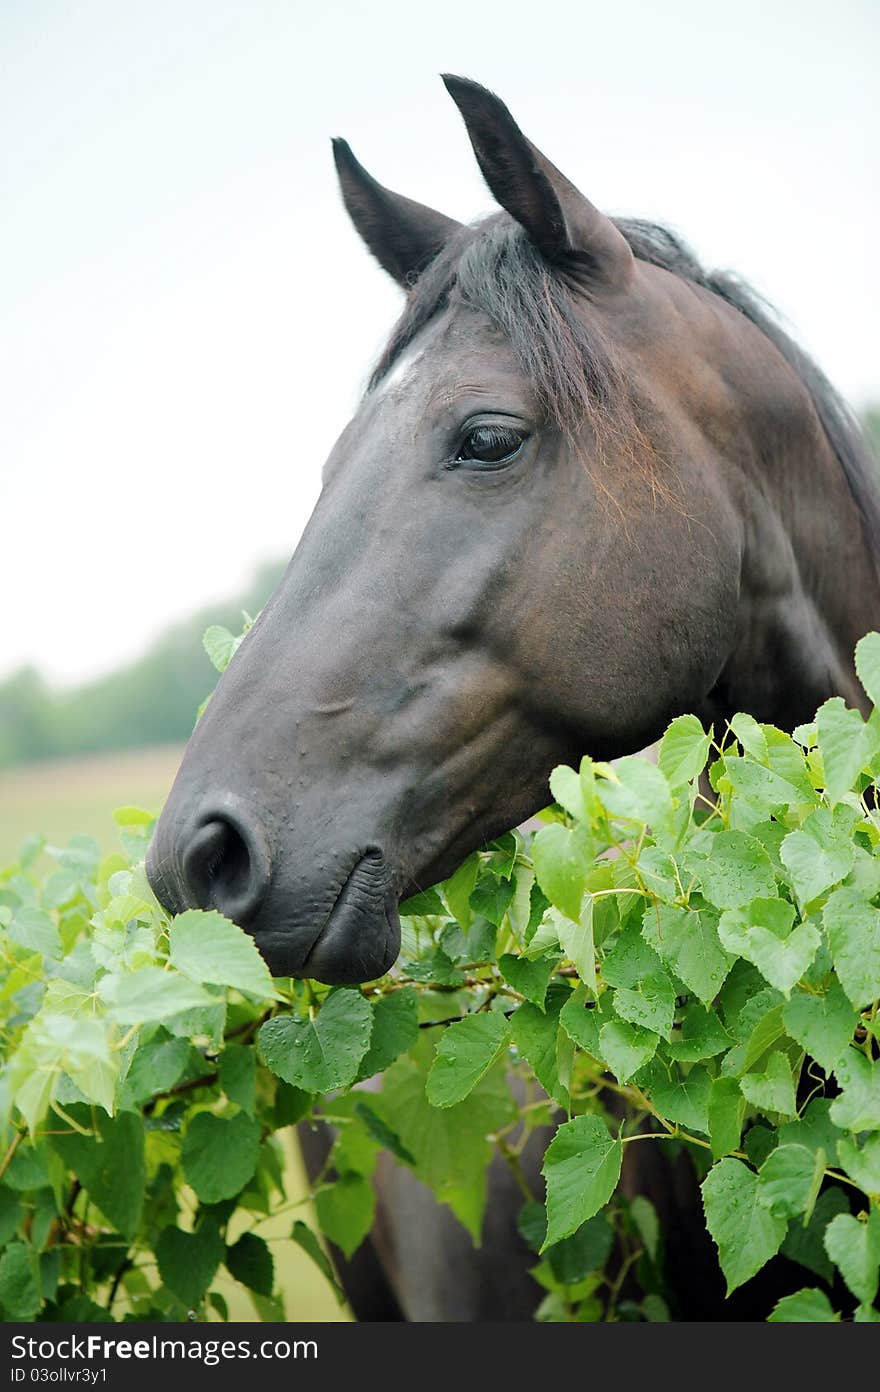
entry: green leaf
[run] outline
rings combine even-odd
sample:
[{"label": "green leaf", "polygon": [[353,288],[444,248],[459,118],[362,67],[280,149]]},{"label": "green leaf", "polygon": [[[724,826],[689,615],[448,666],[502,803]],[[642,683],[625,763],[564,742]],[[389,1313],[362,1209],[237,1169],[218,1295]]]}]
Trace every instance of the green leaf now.
[{"label": "green leaf", "polygon": [[42,1300],[36,1254],[30,1245],[16,1240],[8,1246],[0,1257],[0,1301],[6,1321],[31,1320],[41,1308]]},{"label": "green leaf", "polygon": [[772,1112],[794,1117],[797,1109],[790,1065],[785,1055],[775,1051],[769,1058],[764,1073],[746,1073],[740,1080],[741,1089],[747,1100],[764,1112]]},{"label": "green leaf", "polygon": [[[638,857],[638,876],[652,897],[669,904],[676,902],[681,896],[678,864],[667,852],[650,843],[643,846]],[[622,897],[619,901],[621,913],[626,912],[626,901]]]},{"label": "green leaf", "polygon": [[112,814],[114,822],[120,827],[129,827],[133,826],[148,827],[156,821],[156,813],[152,811],[133,805],[125,805],[114,809]]},{"label": "green leaf", "polygon": [[827,1253],[839,1269],[848,1287],[861,1303],[871,1305],[877,1293],[880,1270],[880,1210],[874,1208],[864,1222],[848,1214],[841,1213],[833,1219],[826,1229],[824,1242]]},{"label": "green leaf", "polygon": [[795,993],[783,1008],[783,1020],[786,1032],[814,1058],[827,1073],[834,1070],[851,1041],[857,1016],[838,982],[832,982],[826,994],[819,996],[802,992]]},{"label": "green leaf", "polygon": [[155,966],[144,966],[119,978],[108,1004],[107,1013],[109,1018],[124,1026],[160,1023],[191,1009],[215,1005],[217,1000],[200,986],[176,972],[163,970]]},{"label": "green leaf", "polygon": [[492,1143],[486,1138],[495,1130],[510,1123],[517,1115],[500,1067],[490,1071],[464,1101],[450,1108],[432,1108],[425,1095],[424,1078],[415,1062],[404,1055],[386,1073],[382,1092],[373,1099],[375,1108],[415,1160],[415,1174],[442,1202],[446,1202],[477,1242],[479,1238],[486,1198],[486,1170],[492,1154]]},{"label": "green leaf", "polygon": [[190,1120],[182,1147],[182,1161],[185,1178],[203,1203],[213,1204],[237,1195],[253,1177],[259,1153],[260,1129],[259,1123],[242,1111],[229,1118],[217,1116],[208,1112],[200,1112]]},{"label": "green leaf", "polygon": [[32,834],[24,839],[20,846],[19,853],[19,865],[22,870],[27,870],[39,857],[46,845],[46,837],[41,834]]},{"label": "green leaf", "polygon": [[271,1296],[274,1282],[274,1264],[272,1254],[265,1240],[252,1232],[244,1232],[236,1243],[226,1248],[225,1264],[233,1278],[248,1288],[262,1295]]},{"label": "green leaf", "polygon": [[344,1304],[346,1300],[345,1295],[338,1283],[333,1268],[316,1235],[306,1223],[298,1219],[294,1223],[291,1235],[292,1240],[310,1257],[332,1287],[340,1305]]},{"label": "green leaf", "polygon": [[218,1068],[220,1085],[229,1100],[237,1104],[246,1112],[250,1114],[255,1113],[257,1096],[256,1059],[254,1047],[228,1043],[219,1057]]},{"label": "green leaf", "polygon": [[561,916],[558,911],[548,904],[530,939],[523,955],[529,961],[537,960],[545,956],[548,952],[555,953],[558,957],[561,953],[558,932],[558,926]]},{"label": "green leaf", "polygon": [[767,742],[769,764],[772,770],[799,789],[802,802],[815,805],[818,801],[802,751],[794,742],[790,735],[771,725],[761,726]]},{"label": "green leaf", "polygon": [[324,1278],[333,1288],[333,1292],[342,1307],[345,1302],[345,1292],[338,1282],[330,1260],[312,1229],[300,1217],[291,1228],[291,1239],[310,1257]]},{"label": "green leaf", "polygon": [[719,940],[716,916],[707,910],[698,911],[671,904],[658,904],[645,910],[642,922],[644,938],[670,969],[699,1000],[708,1005],[719,992],[734,960],[723,948]]},{"label": "green leaf", "polygon": [[693,857],[689,862],[689,867],[699,880],[704,896],[718,909],[739,908],[758,898],[775,898],[776,882],[771,863],[766,851],[759,841],[739,830],[721,830],[712,837],[710,854],[705,858]]},{"label": "green leaf", "polygon": [[839,1315],[835,1313],[825,1292],[817,1288],[803,1288],[794,1294],[783,1297],[777,1302],[768,1318],[768,1322],[832,1322],[839,1321]]},{"label": "green leaf", "polygon": [[414,1167],[417,1163],[414,1156],[405,1147],[398,1136],[384,1121],[368,1103],[356,1102],[353,1109],[354,1113],[363,1123],[370,1137],[380,1146],[405,1163]]},{"label": "green leaf", "polygon": [[880,1062],[873,1060],[869,1061],[862,1052],[850,1046],[834,1068],[835,1076],[842,1089],[841,1094],[833,1100],[830,1110],[830,1116],[833,1123],[842,1129],[855,1132],[880,1129]]},{"label": "green leaf", "polygon": [[49,909],[55,909],[67,907],[75,900],[80,892],[82,876],[73,870],[59,870],[50,876],[43,889],[42,900],[43,907]]},{"label": "green leaf", "polygon": [[97,1126],[97,1135],[73,1133],[50,1136],[51,1144],[69,1169],[74,1173],[99,1209],[124,1236],[132,1238],[138,1227],[144,1202],[146,1179],[143,1118],[139,1115],[121,1113],[114,1117],[90,1112],[88,1108],[81,1106],[69,1109],[81,1126]]},{"label": "green leaf", "polygon": [[351,1084],[368,1049],[373,1021],[372,1008],[357,989],[340,988],[331,992],[314,1019],[297,1019],[291,1016],[278,1016],[264,1023],[258,1035],[260,1053],[271,1071],[288,1083],[310,1092],[326,1092]]},{"label": "green leaf", "polygon": [[[784,1034],[783,1015],[783,1004],[768,1009],[761,998],[766,994],[762,992],[752,1000],[752,1004],[760,1004],[761,1012],[754,1027],[748,1035],[743,1046],[742,1056],[738,1061],[738,1072],[745,1072]],[[767,995],[774,999],[776,995],[768,990]],[[731,1051],[729,1058],[737,1051]]]},{"label": "green leaf", "polygon": [[541,923],[545,913],[551,906],[536,880],[533,880],[529,892],[529,913],[523,936],[524,941],[530,951],[529,955],[540,956],[540,953],[531,954],[531,949],[536,931]]},{"label": "green leaf", "polygon": [[782,808],[804,801],[803,790],[768,768],[750,758],[741,758],[727,754],[723,761],[724,779],[734,794],[731,807],[731,818],[742,818],[744,813],[750,820],[756,815],[760,817],[779,813]]},{"label": "green leaf", "polygon": [[834,1274],[833,1267],[824,1248],[824,1232],[831,1218],[841,1211],[849,1211],[848,1202],[841,1188],[834,1186],[825,1190],[819,1195],[814,1210],[805,1227],[800,1223],[791,1223],[782,1248],[783,1255],[805,1267],[830,1284]]},{"label": "green leaf", "polygon": [[15,1194],[8,1188],[4,1186],[0,1188],[0,1248],[4,1248],[16,1232],[25,1213],[21,1203]]},{"label": "green leaf", "polygon": [[618,988],[615,993],[614,1002],[617,1012],[623,1019],[668,1039],[673,1023],[675,1003],[675,992],[668,976],[663,972],[657,972],[645,978],[635,990],[628,988]]},{"label": "green leaf", "polygon": [[511,904],[516,887],[514,881],[503,876],[487,875],[477,885],[471,896],[470,904],[474,914],[487,919],[496,927],[500,925]]},{"label": "green leaf", "polygon": [[878,737],[873,728],[865,723],[858,712],[847,708],[841,697],[832,697],[820,707],[816,718],[818,741],[824,771],[826,792],[831,802],[837,802],[853,787],[860,773],[870,764],[878,749]]},{"label": "green leaf", "polygon": [[573,964],[581,981],[588,987],[594,997],[598,994],[596,971],[593,920],[594,901],[590,896],[583,904],[579,921],[576,922],[558,915],[556,923],[559,942],[565,954]]},{"label": "green leaf", "polygon": [[197,1307],[207,1291],[226,1251],[224,1243],[215,1225],[205,1221],[195,1233],[185,1232],[174,1226],[166,1226],[159,1235],[155,1249],[160,1277],[167,1288],[190,1308]]},{"label": "green leaf", "polygon": [[418,916],[445,916],[446,909],[436,888],[430,888],[424,891],[419,892],[400,904],[399,911],[401,917]]},{"label": "green leaf", "polygon": [[673,807],[669,784],[661,769],[642,756],[627,756],[616,761],[611,775],[599,785],[601,800],[610,816],[644,825],[649,823],[656,835],[668,829],[672,820]]},{"label": "green leaf", "polygon": [[787,1225],[785,1220],[775,1217],[760,1200],[760,1184],[758,1176],[741,1161],[728,1157],[719,1161],[709,1172],[701,1186],[707,1227],[718,1248],[720,1262],[727,1284],[728,1295],[757,1273],[778,1250],[785,1235]]},{"label": "green leaf", "polygon": [[712,1079],[705,1067],[698,1065],[685,1075],[675,1072],[671,1078],[659,1066],[648,1087],[652,1102],[662,1116],[689,1129],[708,1134],[708,1108]]},{"label": "green leaf", "polygon": [[786,900],[777,898],[767,899],[760,898],[741,908],[725,910],[719,921],[719,935],[722,942],[731,953],[745,956],[749,951],[750,940],[749,936],[751,928],[760,927],[766,930],[779,940],[783,940],[790,934],[796,915],[795,907]]},{"label": "green leaf", "polygon": [[312,1109],[315,1099],[312,1094],[279,1080],[276,1089],[275,1103],[271,1116],[274,1129],[280,1129],[294,1125],[308,1116]]},{"label": "green leaf", "polygon": [[[350,1172],[369,1177],[375,1172],[379,1146],[365,1123],[361,1125],[352,1107],[352,1120],[341,1128],[333,1146],[330,1164],[339,1176]],[[339,1106],[343,1099],[334,1105]],[[352,1101],[354,1095],[348,1094]]]},{"label": "green leaf", "polygon": [[707,1107],[709,1135],[713,1159],[718,1159],[739,1148],[745,1105],[738,1082],[735,1078],[722,1076],[714,1079],[711,1084]]},{"label": "green leaf", "polygon": [[343,1174],[336,1183],[320,1188],[315,1195],[315,1210],[321,1229],[328,1239],[340,1247],[346,1256],[350,1258],[370,1231],[374,1217],[376,1201],[374,1190],[369,1180],[355,1173]]},{"label": "green leaf", "polygon": [[616,987],[634,988],[645,978],[661,970],[662,962],[656,952],[645,941],[637,923],[629,923],[622,931],[602,964],[602,977],[607,984]]},{"label": "green leaf", "polygon": [[557,1047],[559,1032],[559,1007],[546,1013],[530,1002],[524,1002],[511,1017],[510,1023],[513,1042],[521,1055],[527,1060],[545,1091],[562,1106],[568,1106],[568,1089],[559,1076],[557,1057]]},{"label": "green leaf", "polygon": [[157,1094],[169,1091],[180,1079],[191,1060],[198,1060],[200,1071],[204,1071],[205,1064],[186,1039],[170,1038],[163,1029],[158,1034],[136,1050],[122,1086],[119,1101],[120,1107],[135,1107]]},{"label": "green leaf", "polygon": [[[55,1093],[61,1073],[66,1073],[86,1098],[111,1111],[114,1104],[115,1083],[119,1068],[119,1052],[111,1050],[106,1022],[97,1017],[75,1017],[65,1012],[55,1013],[47,1003],[29,1023],[9,1061],[6,1075],[10,1096],[25,1118],[32,1133],[43,1118]],[[51,992],[51,983],[45,997],[48,1003]]]},{"label": "green leaf", "polygon": [[221,999],[218,1004],[208,1007],[200,1007],[180,1013],[166,1022],[165,1027],[172,1035],[190,1040],[196,1039],[207,1042],[213,1053],[222,1047],[227,1011],[227,1002]]},{"label": "green leaf", "polygon": [[867,1136],[861,1148],[851,1138],[841,1137],[838,1141],[837,1147],[839,1163],[844,1170],[866,1194],[880,1196],[880,1134]]},{"label": "green leaf", "polygon": [[853,865],[855,852],[852,837],[853,824],[857,818],[854,810],[842,803],[832,811],[823,807],[810,814],[802,826],[787,835],[780,848],[780,856],[790,874],[792,883],[801,904],[809,903],[846,877]]},{"label": "green leaf", "polygon": [[642,1242],[652,1262],[657,1263],[661,1247],[660,1219],[652,1202],[642,1195],[637,1195],[629,1200],[629,1215]]},{"label": "green leaf", "polygon": [[589,814],[585,804],[582,784],[578,773],[571,766],[559,765],[552,770],[549,781],[550,790],[556,802],[577,821],[589,821]]},{"label": "green leaf", "polygon": [[718,926],[721,943],[731,952],[737,952],[755,965],[770,984],[786,995],[805,974],[816,956],[821,940],[818,930],[810,920],[792,926],[796,911],[787,901],[776,899],[758,899],[743,908],[725,911]]},{"label": "green leaf", "polygon": [[586,884],[589,850],[588,835],[582,827],[574,830],[555,823],[541,828],[535,835],[531,849],[536,876],[540,886],[553,904],[567,918],[575,922],[580,918],[581,904]]},{"label": "green leaf", "polygon": [[226,627],[219,625],[211,625],[204,632],[202,641],[204,649],[212,664],[218,672],[223,674],[241,642],[244,635],[235,636]]},{"label": "green leaf", "polygon": [[674,791],[699,776],[705,765],[710,746],[710,736],[705,732],[701,723],[695,715],[683,715],[673,720],[660,741],[658,753],[658,766],[666,778],[670,788]]},{"label": "green leaf", "polygon": [[505,1016],[497,1012],[471,1015],[446,1027],[439,1042],[433,1064],[427,1079],[426,1096],[433,1106],[448,1107],[460,1102],[468,1095],[493,1064],[506,1044],[510,1034],[510,1026]]},{"label": "green leaf", "polygon": [[542,1171],[546,1181],[548,1226],[542,1250],[569,1236],[603,1207],[615,1190],[620,1174],[622,1159],[622,1142],[612,1137],[604,1121],[594,1115],[582,1115],[560,1126],[545,1153]]},{"label": "green leaf", "polygon": [[558,959],[553,956],[544,956],[533,961],[523,957],[505,953],[498,959],[498,966],[504,979],[520,994],[543,1010],[549,980],[555,969]]},{"label": "green leaf", "polygon": [[603,994],[598,1005],[594,1007],[580,998],[585,992],[582,987],[580,992],[573,993],[563,1006],[558,1016],[559,1024],[571,1040],[579,1047],[595,1058],[601,1059],[599,1037],[601,1026],[611,1018],[607,1009],[608,993]]},{"label": "green leaf", "polygon": [[873,706],[880,706],[880,634],[872,630],[857,643],[855,651],[855,666],[858,677]]},{"label": "green leaf", "polygon": [[858,1009],[870,1004],[880,996],[880,912],[870,906],[856,889],[842,887],[834,892],[825,903],[823,916],[835,968],[841,984],[853,1005]]},{"label": "green leaf", "polygon": [[372,1006],[372,1028],[369,1039],[369,1048],[360,1063],[356,1073],[359,1081],[383,1072],[402,1054],[412,1048],[418,1037],[418,997],[414,988],[406,987],[390,994],[379,997]]},{"label": "green leaf", "polygon": [[[605,1213],[597,1213],[569,1237],[547,1248],[544,1255],[556,1280],[567,1285],[573,1285],[582,1280],[592,1272],[601,1270],[610,1254],[614,1238],[614,1229]],[[541,1207],[542,1219],[545,1211]]]},{"label": "green leaf", "polygon": [[[42,1188],[51,1184],[48,1165],[49,1155],[44,1142],[27,1141],[16,1150],[5,1172],[4,1183],[11,1189],[19,1193]],[[0,1188],[0,1195],[6,1192]]]},{"label": "green leaf", "polygon": [[666,1046],[666,1055],[679,1062],[698,1062],[712,1057],[730,1048],[733,1041],[714,1011],[693,1003],[685,1009],[682,1021],[680,1038],[674,1039]]},{"label": "green leaf", "polygon": [[546,1211],[543,1203],[533,1200],[526,1200],[519,1212],[517,1218],[517,1228],[520,1235],[533,1252],[538,1253],[542,1247],[546,1234]]},{"label": "green leaf", "polygon": [[173,919],[169,931],[171,964],[194,981],[231,987],[260,999],[282,999],[275,990],[267,967],[257,948],[253,938],[217,911],[189,910]]},{"label": "green leaf", "polygon": [[622,1021],[612,1021],[602,1026],[599,1035],[599,1046],[603,1060],[607,1062],[619,1082],[625,1084],[646,1063],[655,1055],[660,1036],[650,1031]]},{"label": "green leaf", "polygon": [[825,1166],[825,1153],[820,1149],[815,1156],[806,1146],[795,1144],[782,1144],[773,1149],[759,1170],[759,1201],[767,1206],[774,1216],[784,1218],[794,1217],[804,1212],[815,1199],[817,1165],[820,1182]]},{"label": "green leaf", "polygon": [[745,752],[760,764],[766,765],[768,761],[767,739],[762,726],[749,714],[741,712],[734,715],[730,722],[731,729]]},{"label": "green leaf", "polygon": [[820,1149],[826,1154],[826,1164],[836,1163],[837,1145],[840,1133],[830,1120],[830,1101],[822,1097],[814,1097],[804,1108],[800,1116],[780,1127],[777,1134],[779,1142],[784,1145],[792,1143],[805,1146],[815,1156]]},{"label": "green leaf", "polygon": [[11,920],[8,930],[10,938],[21,946],[39,953],[45,957],[58,958],[62,956],[62,946],[57,927],[49,914],[34,905],[24,904],[17,908]]},{"label": "green leaf", "polygon": [[452,916],[465,931],[470,927],[473,916],[470,906],[470,897],[474,889],[480,862],[476,852],[466,859],[443,885],[443,894]]}]

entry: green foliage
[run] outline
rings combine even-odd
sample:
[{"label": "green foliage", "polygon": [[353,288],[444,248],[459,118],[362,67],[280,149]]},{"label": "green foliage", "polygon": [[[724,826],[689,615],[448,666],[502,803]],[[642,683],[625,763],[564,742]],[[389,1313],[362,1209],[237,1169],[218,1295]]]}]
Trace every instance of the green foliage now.
[{"label": "green foliage", "polygon": [[[336,1141],[313,1192],[315,1227],[292,1213],[289,1237],[339,1291],[324,1241],[350,1257],[368,1236],[376,1215],[372,1178],[381,1152],[422,1181],[479,1243],[483,1229],[489,1162],[500,1156],[524,1194],[518,1229],[532,1252],[539,1320],[670,1319],[662,1230],[647,1198],[627,1198],[619,1179],[631,1146],[656,1145],[691,1156],[702,1186],[704,1214],[729,1291],[740,1288],[780,1252],[804,1269],[804,1287],[765,1312],[772,1321],[874,1320],[880,1269],[880,822],[875,805],[880,769],[880,724],[832,700],[793,737],[741,714],[722,737],[682,715],[662,738],[657,766],[642,758],[553,770],[551,806],[536,833],[511,832],[469,857],[449,880],[402,905],[403,955],[388,976],[360,988],[271,979],[251,939],[216,912],[189,911],[170,921],[152,897],[142,869],[153,820],[135,807],[118,814],[123,852],[104,857],[87,837],[43,852],[32,838],[0,879],[2,1070],[0,1074],[0,1314],[7,1319],[135,1318],[223,1317],[218,1282],[239,1281],[265,1317],[277,1316],[276,1263],[261,1226],[288,1209],[280,1161],[283,1133],[300,1119],[329,1121]],[[545,1201],[531,1192],[520,1156],[538,1128],[545,1128]],[[858,672],[872,700],[880,696],[880,636],[868,635],[857,651]],[[206,645],[221,667],[237,640],[213,630]]]}]

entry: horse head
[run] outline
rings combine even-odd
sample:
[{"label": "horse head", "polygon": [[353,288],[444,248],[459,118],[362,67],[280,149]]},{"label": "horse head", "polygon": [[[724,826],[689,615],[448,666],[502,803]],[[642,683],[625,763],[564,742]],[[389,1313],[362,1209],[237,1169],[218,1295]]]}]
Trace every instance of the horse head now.
[{"label": "horse head", "polygon": [[[380,186],[340,140],[334,150],[345,205],[365,244],[407,293],[406,306],[361,403],[326,462],[320,498],[281,583],[241,645],[195,730],[153,840],[147,870],[157,895],[171,911],[214,906],[250,931],[273,972],[339,983],[373,979],[391,967],[400,948],[398,901],[448,875],[470,851],[545,805],[550,770],[586,750],[604,759],[645,746],[681,709],[708,709],[741,630],[743,557],[749,553],[740,500],[750,486],[753,446],[745,415],[794,380],[771,342],[740,313],[697,284],[632,253],[639,239],[599,212],[524,136],[501,101],[472,82],[446,78],[499,212],[469,227]],[[748,353],[732,354],[745,334]]]}]

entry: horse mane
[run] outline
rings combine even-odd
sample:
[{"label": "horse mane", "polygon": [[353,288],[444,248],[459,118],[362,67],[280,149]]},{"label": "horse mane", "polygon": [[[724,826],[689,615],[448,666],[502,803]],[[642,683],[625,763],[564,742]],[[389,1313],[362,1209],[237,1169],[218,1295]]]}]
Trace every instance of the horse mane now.
[{"label": "horse mane", "polygon": [[[573,433],[587,417],[601,436],[611,428],[620,436],[633,427],[624,379],[611,344],[576,313],[577,281],[563,269],[554,268],[542,257],[521,227],[506,214],[498,213],[458,231],[412,285],[406,305],[371,376],[368,389],[376,387],[421,329],[454,299],[484,311],[509,340],[522,369],[532,383],[540,405],[565,433]],[[617,218],[613,220],[637,257],[719,296],[753,323],[770,340],[803,383],[855,500],[871,552],[880,560],[880,486],[877,463],[854,414],[817,365],[784,331],[769,305],[739,277],[727,272],[707,271],[683,241],[666,227],[645,220]]]}]

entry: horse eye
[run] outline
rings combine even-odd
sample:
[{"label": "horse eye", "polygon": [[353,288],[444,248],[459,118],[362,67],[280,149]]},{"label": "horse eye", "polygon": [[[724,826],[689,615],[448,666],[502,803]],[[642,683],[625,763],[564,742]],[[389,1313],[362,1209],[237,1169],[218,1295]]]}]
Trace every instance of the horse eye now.
[{"label": "horse eye", "polygon": [[475,462],[493,465],[509,462],[519,451],[526,437],[523,432],[511,427],[492,425],[480,425],[469,430],[461,443],[456,456],[456,462]]}]

